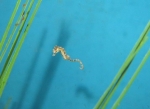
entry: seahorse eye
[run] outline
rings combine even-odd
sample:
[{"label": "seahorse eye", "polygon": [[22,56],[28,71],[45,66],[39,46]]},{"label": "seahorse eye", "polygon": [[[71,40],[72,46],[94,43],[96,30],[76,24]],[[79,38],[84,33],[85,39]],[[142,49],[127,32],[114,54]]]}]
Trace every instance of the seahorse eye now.
[{"label": "seahorse eye", "polygon": [[57,48],[54,48],[53,51],[53,53],[57,53],[58,52]]}]

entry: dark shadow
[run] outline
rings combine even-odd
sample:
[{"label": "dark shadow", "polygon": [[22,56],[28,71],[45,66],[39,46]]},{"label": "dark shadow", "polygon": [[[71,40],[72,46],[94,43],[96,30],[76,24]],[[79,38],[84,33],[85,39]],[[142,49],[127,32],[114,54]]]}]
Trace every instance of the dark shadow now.
[{"label": "dark shadow", "polygon": [[[33,109],[42,109],[42,107],[45,101],[45,99],[48,93],[51,86],[51,85],[54,75],[57,72],[55,72],[57,68],[58,65],[59,67],[59,62],[62,57],[58,57],[56,58],[52,57],[52,54],[49,59],[48,58],[49,62],[47,66],[47,69],[43,72],[44,74],[43,78],[41,82],[41,84],[39,84],[39,90],[37,90],[37,94],[34,102],[32,107],[30,108]],[[56,41],[56,45],[58,45],[64,47],[67,45],[67,41],[69,40],[69,36],[68,25],[63,21],[61,25],[60,31],[57,42]]]},{"label": "dark shadow", "polygon": [[36,64],[40,55],[40,53],[41,49],[40,50],[39,48],[43,48],[42,47],[43,45],[45,41],[44,41],[46,37],[47,33],[47,29],[44,29],[42,33],[40,41],[38,47],[38,51],[39,52],[35,54],[33,59],[31,63],[32,63],[29,69],[27,77],[25,81],[25,85],[24,83],[20,96],[20,97],[17,104],[18,104],[17,108],[14,109],[21,109],[24,102],[25,102],[24,99],[27,94],[26,92],[27,92],[30,85],[30,83],[33,77],[34,73],[37,73],[33,70],[35,70]]},{"label": "dark shadow", "polygon": [[78,86],[76,90],[75,96],[76,94],[77,98],[79,95],[83,95],[88,99],[92,99],[93,97],[92,93],[91,93],[87,87],[83,86]]}]

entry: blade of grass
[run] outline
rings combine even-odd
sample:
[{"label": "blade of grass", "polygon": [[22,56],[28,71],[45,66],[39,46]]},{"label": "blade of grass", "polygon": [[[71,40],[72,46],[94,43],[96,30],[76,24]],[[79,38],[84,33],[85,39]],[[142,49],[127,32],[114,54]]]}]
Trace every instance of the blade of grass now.
[{"label": "blade of grass", "polygon": [[144,57],[142,61],[133,75],[126,86],[123,90],[122,92],[114,104],[112,108],[112,109],[116,109],[125,95],[131,86],[134,81],[138,75],[140,71],[144,65],[148,58],[149,56],[150,58],[150,50],[149,50]]},{"label": "blade of grass", "polygon": [[16,36],[12,46],[10,50],[9,54],[4,65],[1,75],[0,82],[0,97],[2,93],[8,78],[6,78],[8,74],[9,77],[10,72],[7,73],[7,69],[9,68],[11,61],[10,60],[16,45],[21,33],[26,20],[33,5],[34,1],[35,0],[33,0],[29,3],[31,4],[29,5],[27,14],[25,15],[25,19],[21,24],[20,28]]},{"label": "blade of grass", "polygon": [[115,77],[110,85],[99,100],[95,106],[94,109],[99,109],[101,106],[101,108],[105,108],[107,105],[114,92],[115,89],[116,91],[116,88],[119,84],[127,70],[129,66],[133,60],[135,56],[138,52],[144,43],[146,39],[145,38],[147,35],[150,28],[150,22],[148,22],[148,23],[140,37],[131,51],[124,63]]},{"label": "blade of grass", "polygon": [[[1,62],[2,61],[5,54],[10,44],[10,42],[11,42],[14,35],[18,27],[19,26],[14,26],[13,30],[4,48],[1,52],[0,59],[0,64]],[[26,3],[24,4],[26,4],[22,10],[22,12],[21,12],[17,21],[18,22],[20,22],[20,19],[22,19],[22,16],[25,11],[26,8],[28,4],[28,0],[26,0]]]},{"label": "blade of grass", "polygon": [[[133,53],[134,54],[133,58],[131,62],[132,62],[134,58],[140,49],[140,47],[141,49],[143,45],[144,45],[148,38],[147,36],[150,25],[149,24],[148,22],[148,24],[149,26],[146,26],[149,28],[144,29],[147,31],[144,31],[144,34],[142,34],[143,36],[139,42],[138,44],[137,42],[137,45]],[[102,107],[102,109],[105,109],[110,100],[118,87],[126,72],[122,72],[121,71],[121,76],[116,80],[117,82],[114,86],[114,87],[110,94],[105,102]],[[127,69],[128,69],[131,64],[130,62],[128,65],[128,67],[126,70],[127,72]]]},{"label": "blade of grass", "polygon": [[0,44],[0,51],[1,51],[7,36],[11,26],[14,18],[19,7],[21,0],[17,0],[17,2],[13,12],[10,19],[5,31],[1,41]]},{"label": "blade of grass", "polygon": [[0,91],[0,95],[1,95],[5,86],[11,71],[17,57],[23,43],[28,32],[32,22],[33,22],[33,20],[38,9],[42,1],[43,0],[38,0],[38,1],[34,10],[29,21],[29,23],[28,23],[22,36],[14,53],[11,59],[10,58],[10,62],[8,59],[9,63],[9,66],[5,67],[4,72],[5,72],[5,76],[3,78],[3,82],[2,87]]}]

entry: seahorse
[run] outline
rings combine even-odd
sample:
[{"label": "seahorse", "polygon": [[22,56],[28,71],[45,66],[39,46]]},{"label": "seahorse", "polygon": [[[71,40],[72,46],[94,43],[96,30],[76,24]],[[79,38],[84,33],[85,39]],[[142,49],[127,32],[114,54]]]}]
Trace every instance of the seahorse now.
[{"label": "seahorse", "polygon": [[84,67],[83,63],[78,59],[71,59],[69,55],[67,55],[65,49],[61,47],[56,45],[53,50],[53,56],[54,56],[59,52],[60,52],[65,60],[68,60],[72,62],[79,62],[80,64],[80,69],[83,69]]}]

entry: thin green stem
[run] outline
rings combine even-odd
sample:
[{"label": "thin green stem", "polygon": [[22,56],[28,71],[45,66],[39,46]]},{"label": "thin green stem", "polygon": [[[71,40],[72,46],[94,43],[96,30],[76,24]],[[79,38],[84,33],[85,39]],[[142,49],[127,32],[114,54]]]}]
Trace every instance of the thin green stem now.
[{"label": "thin green stem", "polygon": [[[17,26],[15,25],[10,36],[9,37],[9,38],[4,48],[5,49],[2,49],[0,57],[0,64],[1,62],[2,61],[5,54],[10,44],[10,42],[11,42],[14,35],[16,31],[19,26]],[[22,17],[28,4],[28,0],[26,0],[26,3],[24,4],[26,4],[23,8],[21,13],[20,14],[18,19],[17,22],[20,22],[20,19],[22,19]]]},{"label": "thin green stem", "polygon": [[[14,64],[16,59],[18,55],[22,45],[28,32],[31,25],[38,9],[42,1],[43,0],[38,0],[38,1],[34,10],[25,29],[22,36],[21,37],[19,42],[19,38],[23,27],[25,23],[27,17],[31,9],[34,2],[34,0],[32,0],[30,3],[27,13],[27,15],[25,17],[25,21],[23,22],[22,23],[20,27],[20,31],[19,29],[17,36],[15,40],[15,42],[14,42],[8,57],[2,72],[4,74],[1,76],[0,83],[0,96],[1,96],[7,81],[9,76]],[[16,46],[16,50],[15,48]]]},{"label": "thin green stem", "polygon": [[140,71],[144,65],[148,58],[149,56],[150,58],[150,50],[149,50],[144,57],[142,61],[133,75],[126,86],[123,90],[122,92],[114,104],[112,108],[112,109],[116,109],[125,95],[131,86],[134,81],[138,75]]},{"label": "thin green stem", "polygon": [[134,58],[142,46],[143,46],[147,39],[146,37],[150,28],[150,23],[149,21],[143,32],[138,40],[130,53],[122,66],[117,74],[113,80],[110,85],[104,93],[95,106],[94,109],[98,109],[100,108],[105,109],[107,105],[114,93],[116,89],[121,81],[125,74],[132,62]]},{"label": "thin green stem", "polygon": [[17,2],[13,12],[7,26],[1,41],[0,44],[0,51],[1,51],[7,36],[11,26],[14,18],[19,7],[21,0],[17,0]]}]

